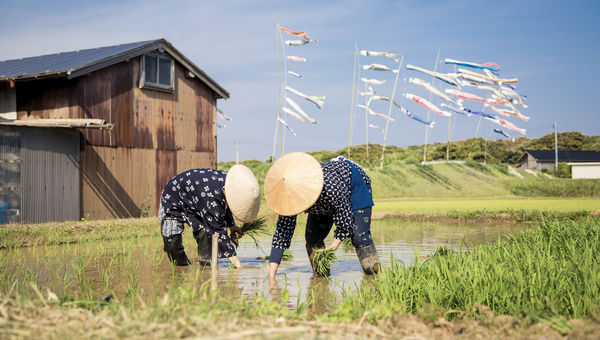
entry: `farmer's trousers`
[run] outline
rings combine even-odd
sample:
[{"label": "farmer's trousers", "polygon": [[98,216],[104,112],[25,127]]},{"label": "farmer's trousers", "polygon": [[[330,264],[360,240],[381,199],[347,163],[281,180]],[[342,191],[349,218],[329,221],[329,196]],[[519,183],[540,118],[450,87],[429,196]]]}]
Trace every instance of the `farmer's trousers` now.
[{"label": "farmer's trousers", "polygon": [[[307,249],[316,248],[325,248],[324,240],[331,230],[333,223],[333,216],[308,214],[305,235],[306,245]],[[353,210],[353,227],[352,244],[357,249],[365,247],[373,244],[370,228],[371,222],[371,213],[372,207],[361,209]]]}]

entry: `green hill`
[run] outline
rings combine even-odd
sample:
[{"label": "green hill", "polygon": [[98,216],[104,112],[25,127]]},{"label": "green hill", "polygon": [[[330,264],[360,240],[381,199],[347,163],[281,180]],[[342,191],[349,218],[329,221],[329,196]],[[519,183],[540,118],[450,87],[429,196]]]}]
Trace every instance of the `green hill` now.
[{"label": "green hill", "polygon": [[[547,174],[539,173],[534,174],[512,168],[505,164],[491,164],[485,165],[472,161],[468,161],[463,164],[435,164],[422,166],[411,158],[395,161],[387,160],[383,169],[376,167],[367,167],[366,171],[372,180],[373,191],[375,199],[408,198],[462,198],[523,196],[528,197],[600,197],[600,180],[579,180],[555,178]],[[252,170],[257,177],[262,190],[265,176],[271,164],[254,160],[241,162]],[[228,170],[235,162],[224,162],[219,164],[219,169]]]},{"label": "green hill", "polygon": [[[554,150],[554,134],[549,134],[540,138],[532,139],[521,137],[514,140],[486,140],[482,138],[475,138],[447,143],[427,144],[427,161],[445,160],[448,148],[449,160],[471,160],[493,164],[505,163],[515,166],[519,165],[517,160],[523,155],[525,150]],[[600,136],[589,136],[576,132],[564,132],[557,135],[559,150],[583,151],[587,150],[600,152]],[[377,144],[369,144],[368,156],[365,144],[354,146],[350,149],[350,157],[361,164],[372,166],[380,164],[382,146]],[[413,158],[412,162],[419,162],[423,160],[423,145],[404,147],[386,146],[385,153],[385,162],[391,162],[404,159]],[[311,153],[318,159],[322,160],[331,158],[341,154],[347,156],[349,150],[345,148],[337,151],[326,150]]]},{"label": "green hill", "polygon": [[[461,160],[465,163],[443,163],[421,166],[423,155],[423,145],[404,148],[387,145],[382,169],[381,164],[382,145],[374,144],[364,145],[351,146],[350,151],[346,148],[335,151],[325,150],[310,153],[320,162],[342,155],[364,166],[372,180],[374,197],[378,199],[414,197],[425,198],[505,197],[510,196],[539,197],[600,197],[600,180],[577,180],[556,177],[571,177],[567,164],[559,164],[559,173],[553,174],[525,172],[514,168],[526,149],[545,150],[554,149],[554,135],[550,134],[537,139],[519,138],[513,140],[487,140],[476,138],[451,142],[448,153],[450,160]],[[587,136],[577,132],[567,132],[558,134],[558,149],[563,150],[592,150],[600,152],[600,136]],[[248,160],[241,162],[251,168],[257,177],[262,190],[264,179],[271,163],[254,160]],[[427,145],[427,161],[440,161],[446,159],[446,143]],[[228,170],[235,162],[221,162],[218,169]]]}]

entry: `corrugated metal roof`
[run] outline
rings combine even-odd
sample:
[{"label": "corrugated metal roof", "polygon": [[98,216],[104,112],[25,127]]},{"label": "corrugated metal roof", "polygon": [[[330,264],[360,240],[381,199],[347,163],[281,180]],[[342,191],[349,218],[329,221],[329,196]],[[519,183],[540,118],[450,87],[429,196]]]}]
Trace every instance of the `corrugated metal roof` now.
[{"label": "corrugated metal roof", "polygon": [[[558,162],[600,162],[600,153],[593,151],[562,151],[558,150]],[[555,161],[555,150],[526,150],[526,153],[528,153],[538,161]]]},{"label": "corrugated metal roof", "polygon": [[74,78],[115,64],[140,55],[162,48],[213,90],[217,93],[218,98],[229,98],[229,93],[164,39],[158,39],[125,44],[74,51],[12,60],[0,61],[0,80],[16,80],[35,79],[47,77],[63,77]]},{"label": "corrugated metal roof", "polygon": [[124,53],[136,48],[159,41],[161,40],[151,40],[126,44],[67,52],[4,61],[0,61],[0,78],[4,78],[21,77],[29,75],[57,73],[65,73],[119,54]]}]

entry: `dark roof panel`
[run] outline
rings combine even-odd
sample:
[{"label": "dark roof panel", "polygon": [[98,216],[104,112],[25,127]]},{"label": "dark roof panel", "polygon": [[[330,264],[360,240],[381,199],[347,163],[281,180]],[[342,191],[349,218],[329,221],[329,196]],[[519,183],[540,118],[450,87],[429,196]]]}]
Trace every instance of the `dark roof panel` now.
[{"label": "dark roof panel", "polygon": [[218,98],[229,98],[229,93],[164,39],[159,39],[125,44],[75,51],[4,61],[0,61],[0,80],[6,79],[15,80],[25,80],[38,79],[46,77],[63,77],[74,78],[150,52],[162,48],[203,82],[216,92]]},{"label": "dark roof panel", "polygon": [[[593,151],[562,151],[558,150],[558,162],[600,162],[600,153]],[[527,154],[528,153],[538,161],[555,161],[555,150],[526,150]]]},{"label": "dark roof panel", "polygon": [[83,66],[97,62],[109,57],[120,54],[145,45],[153,43],[158,40],[145,41],[104,47],[52,54],[5,61],[0,61],[0,78],[22,77],[26,75],[65,72],[77,69]]}]

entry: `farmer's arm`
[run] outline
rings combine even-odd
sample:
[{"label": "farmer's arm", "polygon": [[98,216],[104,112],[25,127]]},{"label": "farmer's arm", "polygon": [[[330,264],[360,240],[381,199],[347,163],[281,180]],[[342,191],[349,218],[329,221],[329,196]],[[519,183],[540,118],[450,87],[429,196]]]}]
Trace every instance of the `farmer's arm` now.
[{"label": "farmer's arm", "polygon": [[[230,231],[232,241],[237,248],[239,245],[239,238],[244,235],[241,230],[236,224],[230,209],[228,208],[226,209],[225,220],[227,225]],[[231,263],[234,267],[234,268],[238,269],[242,267],[241,263],[238,257],[235,255],[228,258]]]},{"label": "farmer's arm", "polygon": [[241,268],[242,267],[241,263],[236,255],[233,256],[228,258],[232,265],[237,269]]},{"label": "farmer's arm", "polygon": [[279,216],[275,233],[273,237],[268,274],[269,278],[274,278],[282,258],[284,249],[289,249],[296,223],[296,216]]},{"label": "farmer's arm", "polygon": [[241,228],[236,225],[235,221],[231,212],[229,208],[227,208],[226,211],[225,220],[226,224],[229,229],[230,239],[231,237],[232,241],[236,247],[236,249],[239,245],[239,240],[243,235]]}]

